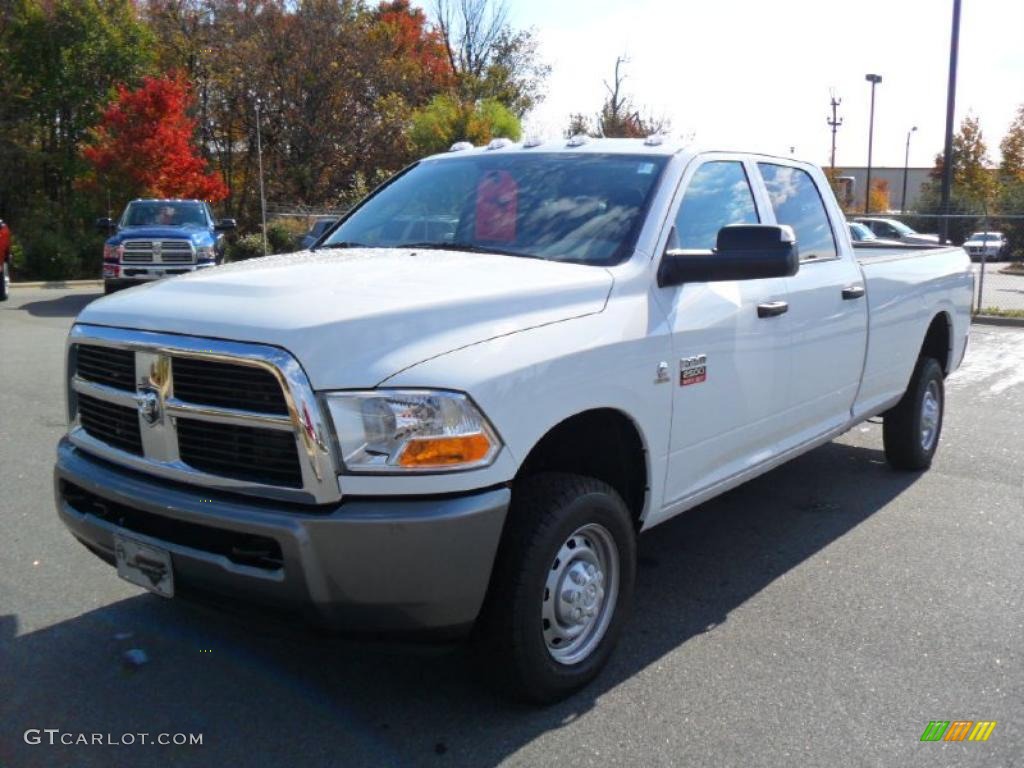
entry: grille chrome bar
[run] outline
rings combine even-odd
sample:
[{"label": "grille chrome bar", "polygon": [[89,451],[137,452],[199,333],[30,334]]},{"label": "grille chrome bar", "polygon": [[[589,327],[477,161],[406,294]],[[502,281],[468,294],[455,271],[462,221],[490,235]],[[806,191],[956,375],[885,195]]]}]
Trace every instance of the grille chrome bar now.
[{"label": "grille chrome bar", "polygon": [[[211,488],[283,500],[322,504],[336,502],[341,498],[334,458],[331,452],[328,428],[309,381],[300,365],[290,354],[278,348],[239,342],[76,324],[68,338],[69,440],[78,447],[110,461],[164,478]],[[258,481],[258,465],[249,479],[203,471],[184,462],[179,455],[178,436],[175,424],[180,417],[232,426],[292,433],[301,473],[301,488]],[[253,366],[271,374],[280,385],[288,413],[278,414],[188,402],[174,396],[173,361],[185,358],[231,365]],[[78,418],[76,399],[79,393],[138,409],[144,449],[142,456],[122,451],[85,432]],[[125,391],[88,381],[75,375],[78,345],[106,347],[131,351],[135,354],[136,391]],[[155,395],[159,405],[159,417],[151,424],[144,417],[144,398]]]}]

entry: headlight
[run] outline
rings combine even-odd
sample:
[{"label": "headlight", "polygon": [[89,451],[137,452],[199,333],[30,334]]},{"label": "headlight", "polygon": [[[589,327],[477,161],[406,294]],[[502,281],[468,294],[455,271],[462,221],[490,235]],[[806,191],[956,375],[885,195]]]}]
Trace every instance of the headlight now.
[{"label": "headlight", "polygon": [[493,428],[465,395],[450,392],[415,390],[382,390],[326,394],[324,398],[332,419],[342,462],[349,472],[447,471],[477,468],[490,465],[502,445]]},{"label": "headlight", "polygon": [[216,256],[214,246],[198,246],[196,249],[196,254],[197,260],[214,260]]}]

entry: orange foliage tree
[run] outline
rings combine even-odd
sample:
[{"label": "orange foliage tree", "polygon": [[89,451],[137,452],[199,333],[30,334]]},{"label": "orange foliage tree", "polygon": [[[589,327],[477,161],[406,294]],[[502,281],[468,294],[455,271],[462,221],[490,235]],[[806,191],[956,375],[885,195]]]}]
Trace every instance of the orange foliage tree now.
[{"label": "orange foliage tree", "polygon": [[181,75],[172,74],[161,77],[147,77],[136,90],[120,86],[115,97],[103,112],[88,144],[83,148],[83,156],[92,168],[85,185],[97,187],[103,184],[131,196],[201,199],[216,202],[227,196],[228,190],[220,175],[210,172],[195,143],[196,122],[188,113],[194,99],[189,84]]}]

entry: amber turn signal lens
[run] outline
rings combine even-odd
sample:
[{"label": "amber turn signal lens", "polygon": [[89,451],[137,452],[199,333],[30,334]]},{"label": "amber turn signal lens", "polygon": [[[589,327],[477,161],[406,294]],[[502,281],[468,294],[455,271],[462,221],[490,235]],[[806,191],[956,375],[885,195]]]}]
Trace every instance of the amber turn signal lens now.
[{"label": "amber turn signal lens", "polygon": [[491,444],[487,436],[482,433],[454,437],[414,438],[407,443],[398,460],[399,466],[420,468],[449,466],[461,464],[471,464],[482,460],[487,457]]}]

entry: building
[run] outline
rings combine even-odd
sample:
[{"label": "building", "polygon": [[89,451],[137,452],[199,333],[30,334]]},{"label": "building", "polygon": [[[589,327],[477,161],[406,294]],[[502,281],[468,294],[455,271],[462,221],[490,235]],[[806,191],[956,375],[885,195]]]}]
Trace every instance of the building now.
[{"label": "building", "polygon": [[[883,179],[887,184],[891,210],[913,210],[923,187],[930,179],[933,167],[911,167],[907,169],[907,198],[905,203],[901,200],[904,174],[904,167],[881,166],[883,167],[872,167],[872,183]],[[850,189],[848,200],[840,200],[845,205],[851,205],[852,199],[852,207],[863,209],[867,172],[866,167],[837,167],[837,177],[853,180],[847,183]]]}]

